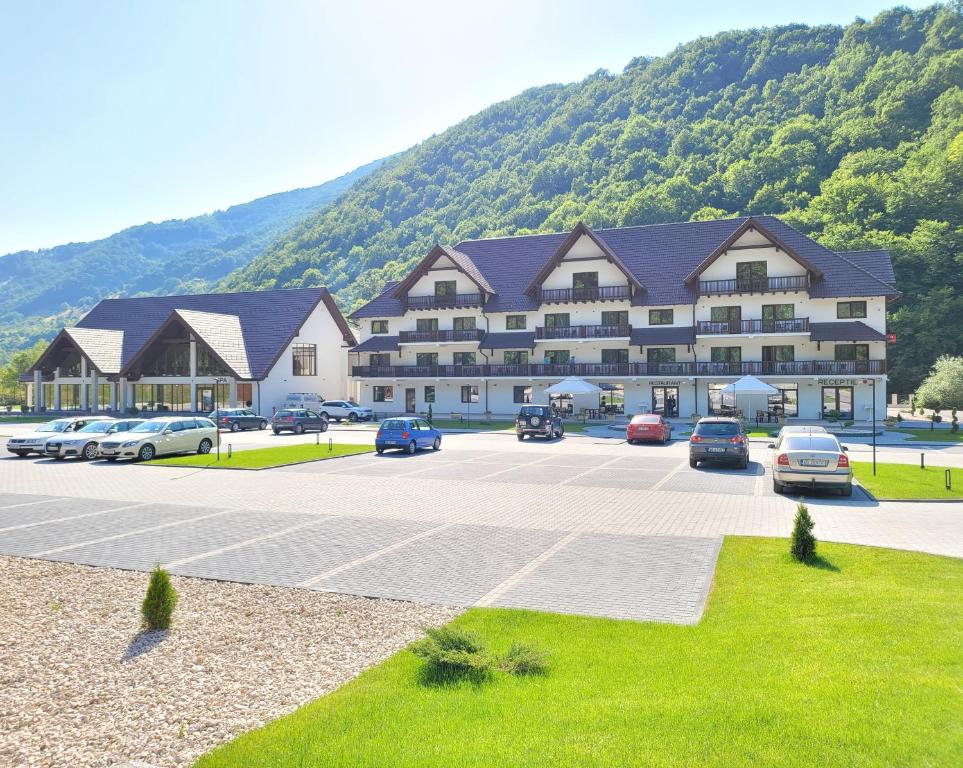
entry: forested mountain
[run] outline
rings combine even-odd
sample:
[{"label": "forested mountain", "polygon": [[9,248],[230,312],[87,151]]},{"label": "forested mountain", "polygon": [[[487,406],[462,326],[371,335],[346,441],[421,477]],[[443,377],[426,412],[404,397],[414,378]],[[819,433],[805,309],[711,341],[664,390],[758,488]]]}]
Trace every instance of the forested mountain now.
[{"label": "forested mountain", "polygon": [[539,87],[491,107],[402,154],[352,187],[336,204],[307,219],[222,283],[226,289],[327,284],[348,310],[376,293],[386,280],[399,278],[435,243],[495,235],[564,230],[581,218],[593,226],[616,226],[768,212],[776,214],[834,249],[891,247],[903,299],[893,307],[891,325],[900,337],[891,354],[895,389],[904,392],[916,384],[940,352],[963,354],[963,5],[957,2],[915,11],[899,7],[846,27],[798,25],[723,33],[686,44],[665,57],[633,59],[620,75],[598,72],[579,83]]},{"label": "forested mountain", "polygon": [[382,165],[381,159],[319,186],[275,194],[206,215],[131,227],[102,240],[60,246],[39,251],[22,251],[0,257],[0,363],[18,348],[30,346],[40,338],[52,336],[63,325],[76,319],[100,299],[109,296],[191,292],[209,289],[230,272],[246,264],[285,231],[337,198],[359,179]]}]

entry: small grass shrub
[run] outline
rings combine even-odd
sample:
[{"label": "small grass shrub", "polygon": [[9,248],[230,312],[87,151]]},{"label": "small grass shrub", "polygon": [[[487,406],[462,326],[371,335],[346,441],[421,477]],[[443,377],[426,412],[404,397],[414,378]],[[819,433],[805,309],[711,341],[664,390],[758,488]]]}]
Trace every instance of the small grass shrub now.
[{"label": "small grass shrub", "polygon": [[797,507],[797,512],[790,541],[790,550],[793,557],[799,562],[811,562],[815,560],[816,554],[816,539],[812,532],[814,527],[814,523],[805,504],[799,503]]},{"label": "small grass shrub", "polygon": [[172,615],[178,601],[178,595],[170,580],[169,573],[157,565],[151,573],[146,595],[141,607],[144,628],[149,631],[170,629],[172,621]]},{"label": "small grass shrub", "polygon": [[426,662],[429,672],[438,677],[449,678],[464,676],[478,677],[487,675],[492,670],[493,662],[488,654],[480,637],[474,633],[450,627],[428,628],[426,637],[412,645],[411,651]]},{"label": "small grass shrub", "polygon": [[545,651],[537,647],[515,641],[512,644],[509,651],[499,665],[500,669],[511,674],[520,675],[541,675],[546,673],[548,668],[548,656]]}]

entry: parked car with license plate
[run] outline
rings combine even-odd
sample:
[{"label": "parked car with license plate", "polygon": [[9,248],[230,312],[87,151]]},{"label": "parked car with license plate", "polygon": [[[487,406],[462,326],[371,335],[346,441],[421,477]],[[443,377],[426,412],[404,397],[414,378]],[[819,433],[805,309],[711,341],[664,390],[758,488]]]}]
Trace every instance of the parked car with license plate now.
[{"label": "parked car with license plate", "polygon": [[701,418],[694,429],[689,441],[689,467],[697,467],[700,461],[731,464],[743,469],[747,468],[749,463],[748,441],[739,419],[722,417]]},{"label": "parked car with license plate", "polygon": [[40,426],[31,432],[8,439],[6,446],[8,451],[22,457],[35,453],[39,455],[44,455],[47,441],[53,437],[60,437],[77,431],[93,421],[95,417],[85,416],[84,417],[55,419]]},{"label": "parked car with license plate", "polygon": [[531,437],[540,436],[548,439],[561,437],[564,433],[564,426],[561,418],[550,405],[524,405],[516,417],[516,434],[519,441],[523,440],[526,435]]},{"label": "parked car with license plate", "polygon": [[116,419],[110,418],[92,421],[77,431],[63,436],[52,437],[46,442],[45,454],[57,460],[61,460],[71,457],[87,460],[92,460],[97,458],[101,441],[128,431],[144,421],[143,419]]},{"label": "parked car with license plate", "polygon": [[101,441],[98,457],[111,461],[123,458],[144,461],[148,461],[158,456],[185,453],[206,454],[210,452],[217,437],[217,428],[210,419],[203,417],[159,417],[142,422],[125,433]]},{"label": "parked car with license plate", "polygon": [[365,421],[369,421],[373,419],[373,411],[369,408],[365,408],[354,402],[349,400],[330,400],[322,403],[320,407],[320,414],[329,420],[333,419],[338,422],[346,419],[350,422]]},{"label": "parked car with license plate", "polygon": [[815,433],[791,433],[769,446],[776,451],[772,467],[774,492],[781,493],[791,488],[802,489],[838,489],[843,496],[851,496],[853,475],[846,449],[834,435]]},{"label": "parked car with license plate", "polygon": [[218,428],[236,432],[243,430],[265,430],[268,423],[267,419],[258,415],[252,410],[248,408],[225,408],[214,410],[208,417],[217,424]]},{"label": "parked car with license plate", "polygon": [[633,417],[626,429],[627,442],[631,444],[643,441],[656,441],[664,444],[671,439],[672,429],[672,424],[658,414],[641,414]]},{"label": "parked car with license plate", "polygon": [[295,434],[301,434],[307,431],[314,431],[325,432],[328,428],[328,420],[318,413],[308,409],[286,408],[276,412],[272,420],[272,429],[275,435],[279,434],[283,431],[289,431]]},{"label": "parked car with license plate", "polygon": [[430,448],[437,451],[441,448],[442,433],[424,419],[416,418],[389,418],[382,422],[376,435],[375,445],[377,453],[381,454],[387,449],[396,449],[403,450],[410,454],[414,454],[416,450]]}]

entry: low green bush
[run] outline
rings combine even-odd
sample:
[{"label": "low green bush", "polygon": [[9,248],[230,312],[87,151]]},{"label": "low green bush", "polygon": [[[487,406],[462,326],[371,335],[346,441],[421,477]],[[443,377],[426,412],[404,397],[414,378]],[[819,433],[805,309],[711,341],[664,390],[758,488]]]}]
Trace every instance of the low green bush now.
[{"label": "low green bush", "polygon": [[471,676],[483,676],[492,669],[493,663],[481,640],[476,634],[449,627],[426,629],[427,636],[411,646],[411,651],[425,661],[431,673],[444,677]]},{"label": "low green bush", "polygon": [[517,642],[513,642],[509,651],[499,665],[500,669],[511,674],[522,675],[534,675],[545,674],[548,668],[548,656],[546,652],[534,646]]},{"label": "low green bush", "polygon": [[141,606],[141,611],[144,628],[149,631],[170,629],[172,621],[172,615],[178,601],[178,595],[171,582],[168,572],[157,565],[151,573],[146,595]]},{"label": "low green bush", "polygon": [[790,550],[793,557],[799,562],[812,562],[816,556],[816,539],[812,532],[814,527],[814,523],[805,504],[799,502],[790,541]]}]

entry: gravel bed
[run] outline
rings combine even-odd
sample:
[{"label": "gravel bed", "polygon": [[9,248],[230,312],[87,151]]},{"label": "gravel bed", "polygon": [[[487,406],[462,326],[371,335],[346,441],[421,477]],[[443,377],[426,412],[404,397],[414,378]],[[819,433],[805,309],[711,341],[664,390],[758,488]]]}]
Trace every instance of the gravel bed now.
[{"label": "gravel bed", "polygon": [[0,556],[0,766],[104,767],[139,761],[163,768],[187,765],[213,747],[335,689],[420,636],[422,627],[443,624],[459,611],[436,606],[300,590],[172,577],[180,596],[173,629],[167,633],[139,634],[139,607],[148,581],[148,574]]}]

